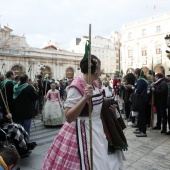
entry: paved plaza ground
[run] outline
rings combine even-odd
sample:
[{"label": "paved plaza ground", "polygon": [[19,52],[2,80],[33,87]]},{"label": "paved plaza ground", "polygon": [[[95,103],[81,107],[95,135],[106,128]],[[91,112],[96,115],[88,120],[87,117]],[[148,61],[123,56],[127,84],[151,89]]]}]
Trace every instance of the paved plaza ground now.
[{"label": "paved plaza ground", "polygon": [[[127,160],[124,163],[124,169],[127,170],[170,170],[170,136],[163,134],[156,130],[152,132],[150,132],[149,128],[147,131],[148,137],[138,138],[132,133],[135,129],[129,126],[128,125],[126,131],[125,129],[125,134],[128,141],[129,146],[128,151],[124,152]],[[31,155],[27,158],[22,159],[20,162],[20,166],[21,170],[40,170],[43,161],[48,149],[50,146],[53,140],[59,131],[59,129],[62,127],[60,126],[53,128],[43,128],[42,123],[39,118],[35,119],[36,130],[33,123],[32,125],[31,134],[31,140],[37,142],[38,146],[33,150]]]}]

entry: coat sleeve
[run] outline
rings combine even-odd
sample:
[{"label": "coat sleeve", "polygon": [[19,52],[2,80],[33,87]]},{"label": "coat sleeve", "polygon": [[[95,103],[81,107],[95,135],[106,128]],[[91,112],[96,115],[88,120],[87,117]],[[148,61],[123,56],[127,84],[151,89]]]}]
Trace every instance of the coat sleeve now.
[{"label": "coat sleeve", "polygon": [[28,91],[30,91],[29,96],[31,100],[32,101],[36,101],[38,99],[38,95],[32,86],[30,86],[30,90]]},{"label": "coat sleeve", "polygon": [[7,82],[5,86],[6,90],[6,93],[4,89],[4,96],[8,97],[7,98],[8,103],[7,103],[9,107],[10,112],[12,113],[14,109],[14,105],[13,107],[14,103],[13,98],[13,90],[14,84],[10,82]]},{"label": "coat sleeve", "polygon": [[139,80],[137,83],[136,88],[135,89],[137,94],[141,94],[145,91],[147,91],[147,85],[143,80]]},{"label": "coat sleeve", "polygon": [[161,94],[166,94],[168,89],[168,87],[166,83],[164,82],[163,81],[160,85],[159,87],[158,85],[158,89],[155,89],[154,92],[156,94],[163,95]]}]

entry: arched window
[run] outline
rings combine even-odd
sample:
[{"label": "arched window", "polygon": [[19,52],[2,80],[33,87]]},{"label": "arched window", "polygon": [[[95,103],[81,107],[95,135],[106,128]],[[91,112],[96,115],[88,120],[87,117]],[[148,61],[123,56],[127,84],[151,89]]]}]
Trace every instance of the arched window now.
[{"label": "arched window", "polygon": [[147,75],[147,74],[149,71],[148,67],[142,67],[142,69],[145,75]]},{"label": "arched window", "polygon": [[42,69],[41,74],[45,76],[47,73],[50,77],[52,73],[51,71],[51,68],[48,66],[44,66],[46,67]]},{"label": "arched window", "polygon": [[155,74],[159,73],[163,73],[161,74],[165,75],[165,70],[163,66],[159,65],[157,65],[154,69]]},{"label": "arched window", "polygon": [[17,75],[24,73],[25,73],[23,67],[20,65],[15,65],[10,69],[15,72],[16,76]]},{"label": "arched window", "polygon": [[134,69],[132,68],[128,68],[126,72],[127,73],[134,73]]}]

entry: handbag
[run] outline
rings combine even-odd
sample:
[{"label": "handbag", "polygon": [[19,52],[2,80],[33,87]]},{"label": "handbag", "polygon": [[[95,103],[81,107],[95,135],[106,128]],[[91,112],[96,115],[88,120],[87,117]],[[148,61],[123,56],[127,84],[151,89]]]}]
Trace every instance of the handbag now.
[{"label": "handbag", "polygon": [[132,92],[130,99],[131,97],[132,105],[132,111],[139,111],[143,109],[145,101],[144,102],[144,98],[142,94],[146,91],[146,89],[140,94],[138,94],[134,92],[133,94]]}]

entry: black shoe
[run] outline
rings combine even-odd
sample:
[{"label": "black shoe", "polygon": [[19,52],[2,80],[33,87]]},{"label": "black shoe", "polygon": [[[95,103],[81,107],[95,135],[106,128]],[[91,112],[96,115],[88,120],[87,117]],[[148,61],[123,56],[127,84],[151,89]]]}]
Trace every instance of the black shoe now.
[{"label": "black shoe", "polygon": [[30,142],[32,143],[27,143],[28,150],[32,150],[37,146],[36,142]]},{"label": "black shoe", "polygon": [[156,126],[152,128],[154,129],[152,130],[161,130],[161,127]]},{"label": "black shoe", "polygon": [[29,155],[33,152],[30,151],[28,151],[25,153],[20,154],[20,158],[22,159],[28,157],[29,157]]},{"label": "black shoe", "polygon": [[135,134],[140,134],[141,133],[138,128],[138,130],[137,130],[136,128],[136,130],[132,132]]},{"label": "black shoe", "polygon": [[166,135],[170,135],[170,131],[169,131],[164,134]]},{"label": "black shoe", "polygon": [[147,134],[142,132],[140,132],[140,133],[135,136],[137,137],[147,137]]},{"label": "black shoe", "polygon": [[162,129],[160,133],[165,133],[168,132],[164,129]]}]

